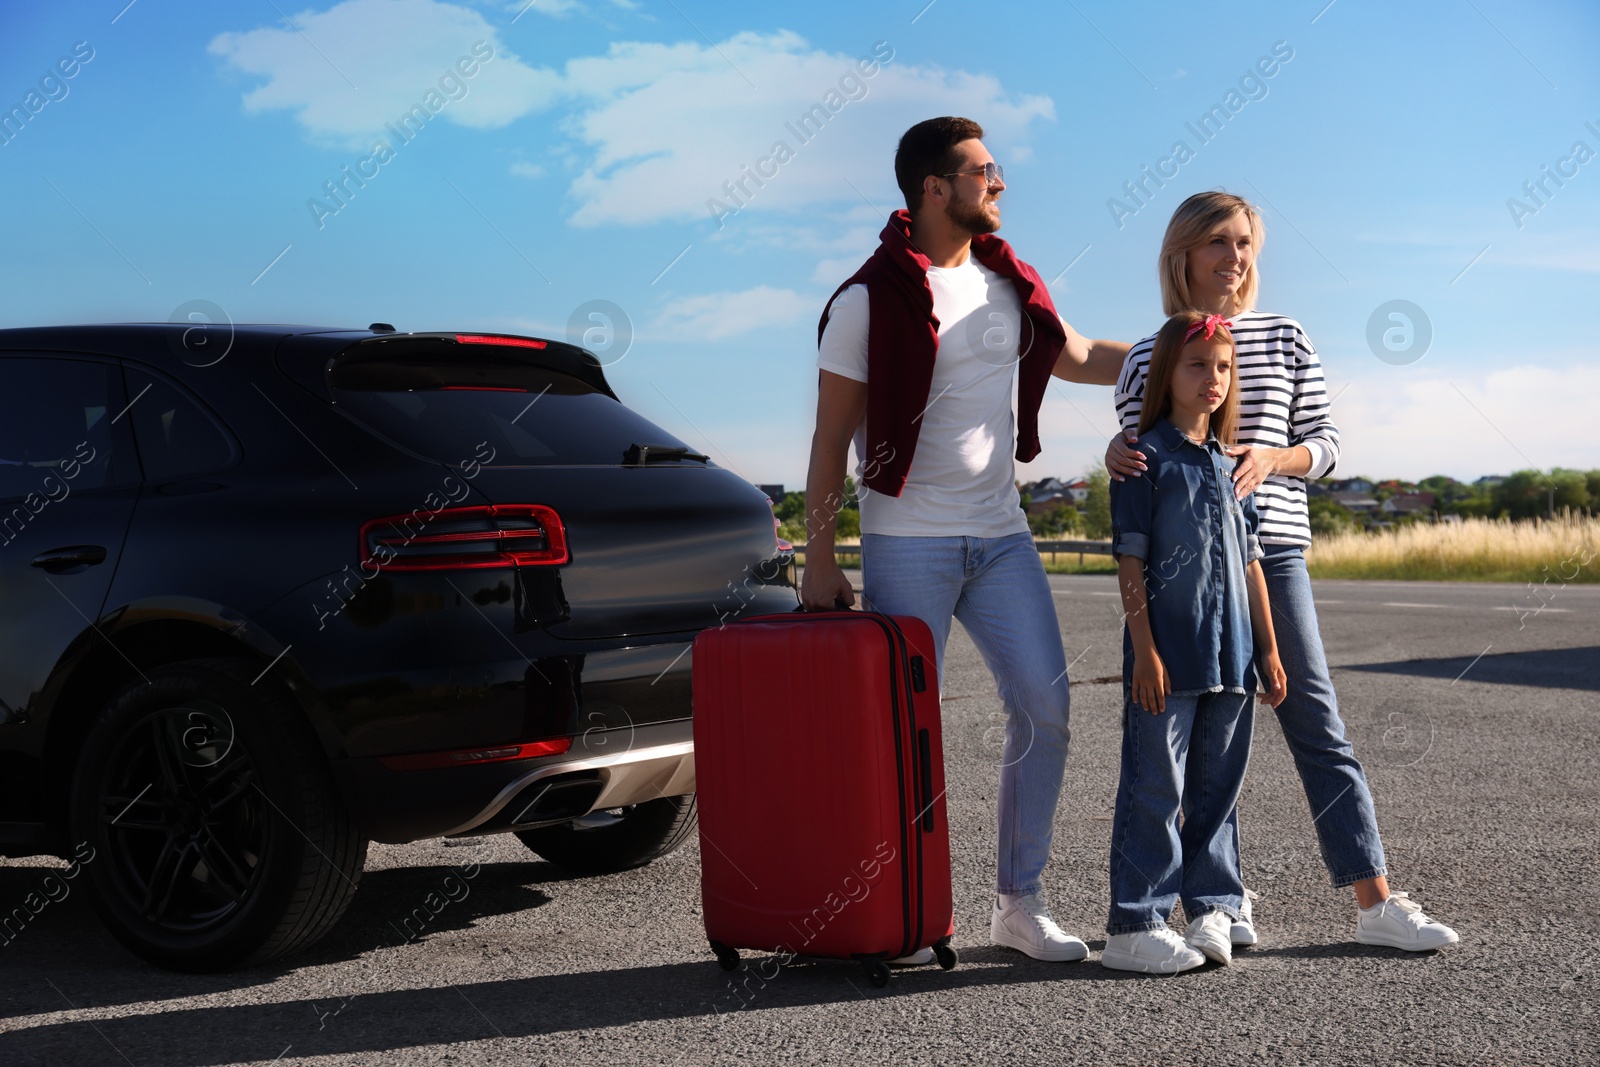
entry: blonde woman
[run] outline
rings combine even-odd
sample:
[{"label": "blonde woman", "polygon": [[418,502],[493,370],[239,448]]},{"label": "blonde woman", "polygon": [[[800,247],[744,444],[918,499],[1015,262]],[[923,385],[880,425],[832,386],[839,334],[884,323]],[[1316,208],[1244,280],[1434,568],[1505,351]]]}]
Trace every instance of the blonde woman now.
[{"label": "blonde woman", "polygon": [[[1165,314],[1171,316],[1190,309],[1228,317],[1236,344],[1239,415],[1233,482],[1239,500],[1254,494],[1266,582],[1289,694],[1275,709],[1303,783],[1325,863],[1335,886],[1353,886],[1358,905],[1356,941],[1414,951],[1433,950],[1460,940],[1454,930],[1429,918],[1405,893],[1389,891],[1384,854],[1366,775],[1346,738],[1320,637],[1304,553],[1311,540],[1304,479],[1329,474],[1339,458],[1339,433],[1329,417],[1329,402],[1319,357],[1299,322],[1255,309],[1259,283],[1257,258],[1265,235],[1259,213],[1248,201],[1222,191],[1189,196],[1174,213],[1164,237],[1158,266]],[[1106,455],[1107,469],[1116,480],[1143,476],[1144,456],[1135,448],[1154,334],[1131,347],[1116,387],[1116,404],[1123,434],[1113,438]],[[1233,945],[1252,945],[1257,939],[1247,893],[1242,915],[1230,930]]]}]

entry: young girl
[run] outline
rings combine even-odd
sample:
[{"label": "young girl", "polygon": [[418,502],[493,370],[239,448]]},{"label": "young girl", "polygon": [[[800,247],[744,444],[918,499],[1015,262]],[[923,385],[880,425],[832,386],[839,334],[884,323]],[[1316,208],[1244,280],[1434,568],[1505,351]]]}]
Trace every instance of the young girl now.
[{"label": "young girl", "polygon": [[[1245,901],[1231,821],[1249,755],[1257,659],[1267,702],[1276,707],[1287,693],[1268,606],[1253,499],[1236,500],[1229,455],[1238,413],[1233,337],[1223,316],[1189,311],[1171,317],[1156,337],[1139,428],[1145,476],[1112,484],[1113,539],[1126,617],[1124,663],[1124,737],[1110,861],[1112,898],[1102,965],[1121,970],[1171,974],[1202,965],[1206,956],[1224,965],[1231,961],[1230,928]],[[1180,897],[1190,923],[1182,940],[1166,922]]]}]

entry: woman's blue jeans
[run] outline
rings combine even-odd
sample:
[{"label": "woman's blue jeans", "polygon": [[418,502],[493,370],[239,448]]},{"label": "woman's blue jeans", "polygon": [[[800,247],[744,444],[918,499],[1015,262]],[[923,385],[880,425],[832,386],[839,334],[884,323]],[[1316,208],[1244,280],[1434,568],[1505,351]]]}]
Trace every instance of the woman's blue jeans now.
[{"label": "woman's blue jeans", "polygon": [[1038,892],[1050,850],[1055,813],[1062,786],[1069,744],[1069,688],[1056,608],[1039,554],[1029,532],[997,538],[865,535],[862,540],[864,606],[887,614],[916,616],[926,622],[934,634],[942,693],[944,653],[952,619],[960,619],[996,680],[1007,718],[998,797],[998,892],[1014,895]]},{"label": "woman's blue jeans", "polygon": [[1189,920],[1218,909],[1237,919],[1243,898],[1233,814],[1248,762],[1253,724],[1253,695],[1227,692],[1166,696],[1165,711],[1155,715],[1132,702],[1125,680],[1121,771],[1113,823],[1110,862],[1111,903],[1106,931],[1112,935],[1162,928],[1180,898]]},{"label": "woman's blue jeans", "polygon": [[1387,874],[1373,801],[1362,766],[1346,738],[1320,635],[1304,553],[1300,546],[1264,544],[1263,566],[1281,661],[1287,676],[1287,697],[1275,711],[1302,781],[1325,865],[1336,887]]}]

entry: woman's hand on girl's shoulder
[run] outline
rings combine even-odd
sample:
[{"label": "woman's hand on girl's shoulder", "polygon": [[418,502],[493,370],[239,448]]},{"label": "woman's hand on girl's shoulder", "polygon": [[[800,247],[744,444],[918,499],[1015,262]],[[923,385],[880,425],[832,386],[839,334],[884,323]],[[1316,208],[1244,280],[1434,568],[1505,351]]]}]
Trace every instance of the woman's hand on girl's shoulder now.
[{"label": "woman's hand on girl's shoulder", "polygon": [[1233,477],[1236,499],[1242,500],[1251,494],[1276,470],[1276,449],[1247,445],[1233,445],[1224,450],[1226,454],[1236,459]]},{"label": "woman's hand on girl's shoulder", "polygon": [[1126,476],[1139,477],[1147,468],[1145,454],[1134,447],[1138,440],[1137,434],[1130,431],[1124,431],[1113,436],[1108,445],[1105,457],[1105,465],[1110,476],[1117,481],[1124,481]]},{"label": "woman's hand on girl's shoulder", "polygon": [[1282,666],[1277,650],[1274,648],[1260,655],[1258,666],[1264,691],[1260,696],[1260,700],[1274,708],[1278,707],[1287,696],[1286,674]]}]

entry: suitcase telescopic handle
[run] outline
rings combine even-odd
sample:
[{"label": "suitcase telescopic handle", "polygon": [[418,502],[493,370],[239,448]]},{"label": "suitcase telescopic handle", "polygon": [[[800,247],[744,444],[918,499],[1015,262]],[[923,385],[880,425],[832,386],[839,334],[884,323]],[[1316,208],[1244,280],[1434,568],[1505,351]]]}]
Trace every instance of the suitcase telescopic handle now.
[{"label": "suitcase telescopic handle", "polygon": [[[850,606],[842,597],[836,598],[833,610],[840,611],[845,611],[852,610]],[[801,603],[789,613],[807,613],[808,609]]]}]

